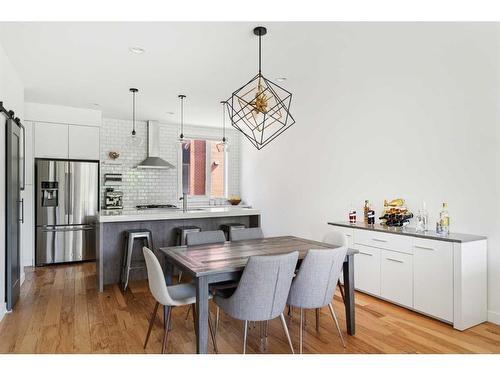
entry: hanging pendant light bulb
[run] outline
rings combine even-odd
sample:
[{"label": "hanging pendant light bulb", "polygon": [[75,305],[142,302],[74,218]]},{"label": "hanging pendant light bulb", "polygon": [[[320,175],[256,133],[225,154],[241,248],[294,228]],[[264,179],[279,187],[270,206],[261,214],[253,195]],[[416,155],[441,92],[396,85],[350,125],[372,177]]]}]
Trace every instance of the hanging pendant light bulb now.
[{"label": "hanging pendant light bulb", "polygon": [[180,100],[180,121],[181,127],[180,134],[178,139],[179,143],[183,145],[186,149],[189,147],[190,141],[185,138],[184,135],[184,100],[186,97],[186,95],[180,94],[178,96]]},{"label": "hanging pendant light bulb", "polygon": [[225,109],[227,102],[225,101],[221,101],[222,107],[222,131],[223,129],[222,136],[222,140],[216,146],[218,152],[222,152],[224,151],[229,152],[229,144],[225,134]]},{"label": "hanging pendant light bulb", "polygon": [[133,146],[139,146],[142,144],[142,140],[136,133],[135,121],[136,113],[136,94],[139,90],[136,88],[130,88],[129,91],[132,92],[133,100],[132,120],[133,122],[133,129],[131,133],[131,137],[129,138],[128,145]]}]

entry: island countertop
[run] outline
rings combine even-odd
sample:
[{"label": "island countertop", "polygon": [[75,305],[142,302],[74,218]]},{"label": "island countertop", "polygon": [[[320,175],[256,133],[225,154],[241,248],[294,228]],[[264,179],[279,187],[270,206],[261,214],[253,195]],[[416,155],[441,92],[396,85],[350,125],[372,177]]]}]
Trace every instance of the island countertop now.
[{"label": "island countertop", "polygon": [[251,215],[260,215],[260,210],[249,207],[234,206],[224,207],[190,208],[185,212],[181,209],[162,209],[140,210],[135,209],[113,210],[102,210],[99,215],[95,217],[95,221],[99,223],[129,222],[138,221],[174,220],[183,219],[211,218],[222,217],[248,216]]},{"label": "island countertop", "polygon": [[365,230],[389,233],[422,238],[451,242],[462,243],[482,240],[486,240],[488,237],[483,236],[450,232],[448,235],[442,235],[430,230],[424,232],[420,232],[411,227],[389,227],[378,224],[366,224],[363,222],[357,222],[352,224],[347,222],[328,222],[329,225]]}]

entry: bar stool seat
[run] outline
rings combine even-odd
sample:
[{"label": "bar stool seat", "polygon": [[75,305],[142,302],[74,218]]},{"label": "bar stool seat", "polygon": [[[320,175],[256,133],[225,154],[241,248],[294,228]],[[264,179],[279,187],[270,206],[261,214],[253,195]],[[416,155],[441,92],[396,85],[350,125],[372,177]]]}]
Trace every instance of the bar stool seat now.
[{"label": "bar stool seat", "polygon": [[145,261],[144,260],[132,262],[132,258],[134,245],[135,240],[140,240],[144,243],[145,241],[147,247],[153,249],[152,235],[151,231],[147,229],[132,229],[125,231],[126,242],[125,251],[123,258],[122,267],[121,279],[122,287],[124,291],[127,289],[129,281],[130,272],[131,270],[146,269]]},{"label": "bar stool seat", "polygon": [[231,241],[231,233],[233,229],[242,229],[247,227],[243,224],[239,223],[226,223],[228,224],[224,224],[220,225],[220,229],[224,232],[228,241]]}]

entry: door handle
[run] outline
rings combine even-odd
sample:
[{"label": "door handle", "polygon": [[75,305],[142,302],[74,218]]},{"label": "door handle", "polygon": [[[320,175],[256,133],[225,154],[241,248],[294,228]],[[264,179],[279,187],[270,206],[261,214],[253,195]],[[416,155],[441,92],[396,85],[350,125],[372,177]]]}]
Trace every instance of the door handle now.
[{"label": "door handle", "polygon": [[433,251],[436,249],[429,247],[417,245],[414,245],[415,249],[416,248],[427,250]]},{"label": "door handle", "polygon": [[68,173],[69,177],[69,185],[68,183],[69,189],[68,187],[69,195],[69,205],[68,212],[71,216],[73,213],[73,198],[71,182],[72,178],[72,173],[70,172]]},{"label": "door handle", "polygon": [[386,258],[386,260],[387,260],[399,263],[404,263],[404,261],[392,258]]},{"label": "door handle", "polygon": [[65,173],[65,192],[64,196],[65,204],[65,213],[66,215],[69,214],[69,200],[70,202],[69,195],[69,173]]},{"label": "door handle", "polygon": [[384,243],[388,241],[386,240],[377,238],[373,238],[372,240],[378,242],[384,242]]},{"label": "door handle", "polygon": [[21,205],[21,218],[19,220],[20,223],[24,223],[24,200],[23,198],[19,201],[18,201]]},{"label": "door handle", "polygon": [[359,254],[361,254],[369,256],[373,256],[373,254],[362,252],[360,250]]}]

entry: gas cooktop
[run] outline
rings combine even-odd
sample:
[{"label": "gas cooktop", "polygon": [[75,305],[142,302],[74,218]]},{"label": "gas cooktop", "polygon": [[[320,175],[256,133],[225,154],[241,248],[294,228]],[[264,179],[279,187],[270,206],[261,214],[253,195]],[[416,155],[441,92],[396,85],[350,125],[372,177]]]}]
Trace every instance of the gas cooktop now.
[{"label": "gas cooktop", "polygon": [[158,209],[178,209],[178,207],[174,205],[170,204],[164,204],[166,205],[160,204],[148,204],[144,205],[138,205],[135,207],[139,210]]}]

